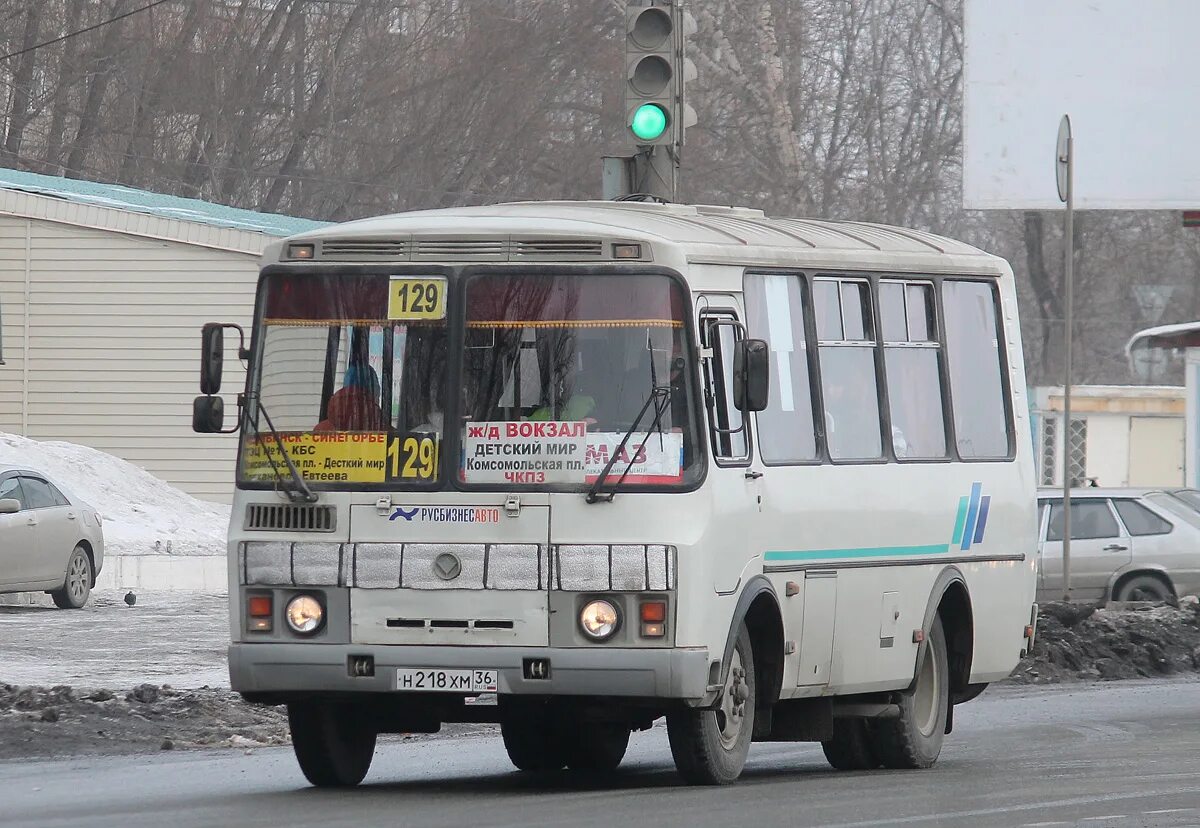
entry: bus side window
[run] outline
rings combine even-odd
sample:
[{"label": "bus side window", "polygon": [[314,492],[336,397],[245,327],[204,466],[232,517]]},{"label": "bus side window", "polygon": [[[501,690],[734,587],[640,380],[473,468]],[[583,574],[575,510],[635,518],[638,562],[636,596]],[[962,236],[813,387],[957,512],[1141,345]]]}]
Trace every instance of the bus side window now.
[{"label": "bus side window", "polygon": [[732,313],[706,313],[700,317],[701,343],[704,348],[712,350],[712,357],[703,361],[704,397],[714,455],[719,462],[743,462],[749,460],[749,444],[746,426],[742,414],[733,404],[733,355],[736,342],[742,338],[742,331]]},{"label": "bus side window", "polygon": [[744,277],[748,335],[768,341],[770,354],[770,395],[768,407],[756,415],[758,454],[767,465],[815,461],[819,458],[809,368],[809,357],[804,326],[807,303],[800,275],[780,273],[749,273]]},{"label": "bus side window", "polygon": [[881,280],[878,290],[892,441],[896,459],[934,459],[947,457],[942,386],[941,355],[934,308],[933,285],[928,283]]},{"label": "bus side window", "polygon": [[875,353],[876,344],[868,283],[860,280],[819,278],[812,282],[827,443],[831,459],[835,461],[874,460],[883,457]]},{"label": "bus side window", "polygon": [[945,280],[942,285],[945,337],[948,360],[950,394],[959,456],[964,460],[1008,458],[1012,451],[1013,443],[1009,423],[1009,407],[1002,369],[1002,345],[996,288],[990,283],[961,280]]}]

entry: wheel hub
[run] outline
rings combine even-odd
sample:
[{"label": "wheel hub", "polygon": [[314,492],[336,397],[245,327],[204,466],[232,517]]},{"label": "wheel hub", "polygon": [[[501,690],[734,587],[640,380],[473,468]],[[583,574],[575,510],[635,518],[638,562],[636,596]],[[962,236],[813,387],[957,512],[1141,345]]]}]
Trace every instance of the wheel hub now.
[{"label": "wheel hub", "polygon": [[739,738],[747,711],[746,707],[750,697],[750,690],[745,669],[739,652],[734,650],[719,708],[716,712],[721,742],[727,748],[732,748]]}]

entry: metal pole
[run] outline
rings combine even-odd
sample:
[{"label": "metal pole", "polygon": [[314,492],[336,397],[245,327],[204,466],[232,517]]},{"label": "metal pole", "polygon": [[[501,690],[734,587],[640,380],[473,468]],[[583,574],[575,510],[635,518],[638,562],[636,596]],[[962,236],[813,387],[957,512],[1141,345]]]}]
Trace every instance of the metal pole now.
[{"label": "metal pole", "polygon": [[1065,256],[1064,265],[1065,297],[1065,350],[1063,488],[1063,554],[1064,600],[1070,602],[1071,588],[1070,550],[1071,534],[1071,480],[1070,469],[1071,439],[1071,410],[1073,315],[1073,265],[1074,251],[1073,228],[1073,139],[1068,128],[1066,143],[1066,201],[1064,237]]},{"label": "metal pole", "polygon": [[639,153],[635,157],[635,180],[633,188],[634,192],[650,195],[670,202],[674,201],[676,193],[677,169],[667,147],[659,145],[656,146],[639,147]]}]

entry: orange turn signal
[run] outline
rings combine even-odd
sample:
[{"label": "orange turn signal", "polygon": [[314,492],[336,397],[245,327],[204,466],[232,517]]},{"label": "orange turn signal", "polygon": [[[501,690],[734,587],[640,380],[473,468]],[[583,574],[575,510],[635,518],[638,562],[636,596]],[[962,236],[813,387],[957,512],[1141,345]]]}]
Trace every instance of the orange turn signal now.
[{"label": "orange turn signal", "polygon": [[640,613],[641,621],[645,623],[660,623],[665,621],[666,611],[666,601],[649,601],[640,604]]},{"label": "orange turn signal", "polygon": [[257,596],[249,596],[247,602],[247,615],[254,618],[269,617],[273,614],[272,609],[272,598],[268,595],[259,595]]}]

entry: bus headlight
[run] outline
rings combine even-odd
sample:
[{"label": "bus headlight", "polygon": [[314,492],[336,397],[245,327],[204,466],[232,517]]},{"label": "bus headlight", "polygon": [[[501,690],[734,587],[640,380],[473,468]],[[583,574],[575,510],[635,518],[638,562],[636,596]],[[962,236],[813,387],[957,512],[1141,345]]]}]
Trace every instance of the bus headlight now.
[{"label": "bus headlight", "polygon": [[303,635],[309,635],[315,633],[321,626],[324,614],[324,610],[319,600],[312,595],[303,594],[293,597],[287,604],[285,610],[285,618],[288,625],[294,632]]},{"label": "bus headlight", "polygon": [[606,600],[593,600],[584,606],[580,613],[580,626],[585,635],[595,641],[602,641],[611,637],[618,630],[620,623],[620,613],[614,604]]}]

